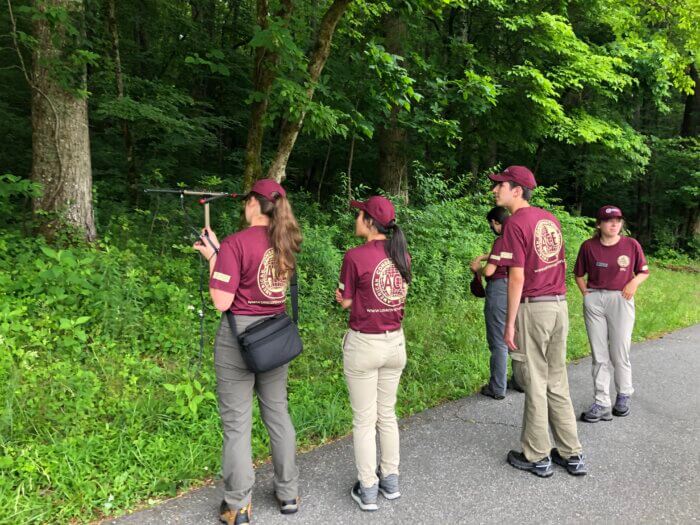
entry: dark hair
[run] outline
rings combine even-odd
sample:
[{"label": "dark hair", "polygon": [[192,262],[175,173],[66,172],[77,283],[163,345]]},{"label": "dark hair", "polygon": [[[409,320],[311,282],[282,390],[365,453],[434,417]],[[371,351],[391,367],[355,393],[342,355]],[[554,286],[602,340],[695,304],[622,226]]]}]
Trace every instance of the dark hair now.
[{"label": "dark hair", "polygon": [[379,233],[387,236],[387,240],[384,246],[386,254],[391,260],[399,272],[406,283],[410,284],[412,279],[407,242],[404,234],[397,224],[395,220],[391,220],[385,227],[380,224],[365,211],[363,220],[367,223],[372,222]]},{"label": "dark hair", "polygon": [[288,199],[284,196],[276,194],[273,201],[255,192],[251,192],[248,196],[254,198],[260,203],[261,213],[270,218],[270,224],[268,228],[268,236],[275,255],[274,261],[275,269],[279,275],[289,274],[296,267],[296,255],[300,250],[300,245],[302,241],[302,235]]},{"label": "dark hair", "polygon": [[500,206],[496,206],[487,213],[486,218],[489,221],[493,220],[503,225],[506,219],[509,215],[508,210],[505,208]]},{"label": "dark hair", "polygon": [[532,196],[532,194],[533,190],[525,187],[512,181],[506,181],[509,183],[511,190],[519,186],[522,190],[522,197],[524,200],[529,202]]}]

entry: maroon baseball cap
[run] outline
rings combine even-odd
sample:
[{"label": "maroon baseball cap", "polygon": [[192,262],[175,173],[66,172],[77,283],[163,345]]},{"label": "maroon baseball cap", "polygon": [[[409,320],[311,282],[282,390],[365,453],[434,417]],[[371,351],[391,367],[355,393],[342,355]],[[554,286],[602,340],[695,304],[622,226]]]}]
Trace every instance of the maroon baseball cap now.
[{"label": "maroon baseball cap", "polygon": [[250,191],[252,193],[256,193],[264,197],[269,201],[273,201],[280,196],[286,196],[286,193],[282,186],[273,179],[266,178],[257,180],[253,185]]},{"label": "maroon baseball cap", "polygon": [[354,200],[350,202],[350,206],[364,211],[379,223],[382,227],[387,227],[390,222],[395,219],[396,216],[394,207],[390,200],[382,196],[373,196],[363,202]]},{"label": "maroon baseball cap", "polygon": [[617,207],[612,205],[607,205],[600,208],[595,216],[599,220],[605,220],[613,218],[623,218],[623,214],[621,210]]},{"label": "maroon baseball cap", "polygon": [[532,172],[526,166],[519,166],[510,166],[500,173],[494,174],[490,174],[489,177],[492,181],[498,182],[502,182],[506,181],[513,182],[529,189],[534,189],[536,186],[536,181]]}]

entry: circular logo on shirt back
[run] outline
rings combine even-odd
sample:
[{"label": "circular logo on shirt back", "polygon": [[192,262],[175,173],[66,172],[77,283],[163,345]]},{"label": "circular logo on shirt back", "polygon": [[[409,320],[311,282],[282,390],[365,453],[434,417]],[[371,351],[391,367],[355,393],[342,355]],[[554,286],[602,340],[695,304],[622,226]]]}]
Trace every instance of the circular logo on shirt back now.
[{"label": "circular logo on shirt back", "polygon": [[407,285],[396,267],[391,260],[388,258],[381,261],[374,270],[372,277],[372,290],[377,300],[386,306],[397,307],[404,303],[407,292]]},{"label": "circular logo on shirt back", "polygon": [[630,260],[629,256],[625,255],[620,255],[617,259],[617,263],[621,268],[625,268],[629,266],[630,262]]},{"label": "circular logo on shirt back", "polygon": [[534,236],[534,244],[537,255],[544,263],[551,263],[557,260],[562,247],[562,238],[560,230],[553,221],[545,219],[539,221],[535,227]]},{"label": "circular logo on shirt back", "polygon": [[287,281],[286,278],[278,276],[274,264],[275,260],[273,248],[269,248],[265,252],[258,269],[257,282],[261,293],[267,297],[273,299],[284,298]]}]

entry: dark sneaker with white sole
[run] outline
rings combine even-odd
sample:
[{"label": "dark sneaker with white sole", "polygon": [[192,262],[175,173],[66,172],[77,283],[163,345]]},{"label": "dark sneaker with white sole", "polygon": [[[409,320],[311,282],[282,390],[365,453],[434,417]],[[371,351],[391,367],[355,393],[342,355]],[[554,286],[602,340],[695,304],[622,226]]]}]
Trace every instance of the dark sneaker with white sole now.
[{"label": "dark sneaker with white sole", "polygon": [[231,509],[225,501],[222,501],[220,506],[219,515],[220,521],[228,525],[242,525],[251,523],[251,516],[252,506],[250,503],[245,507],[238,509]]},{"label": "dark sneaker with white sole", "polygon": [[493,391],[490,385],[485,385],[480,391],[481,394],[485,396],[490,397],[497,400],[503,400],[505,397],[505,395]]},{"label": "dark sneaker with white sole", "polygon": [[378,485],[376,484],[368,488],[362,487],[360,482],[357,480],[351,491],[351,496],[355,502],[359,505],[360,509],[364,511],[374,511],[378,510],[377,502],[378,490]]},{"label": "dark sneaker with white sole", "polygon": [[576,476],[581,476],[587,474],[587,467],[586,467],[583,454],[572,456],[565,458],[560,454],[557,448],[553,448],[551,451],[551,458],[554,463],[565,468],[569,474]]},{"label": "dark sneaker with white sole", "polygon": [[278,498],[277,499],[281,514],[293,514],[297,512],[299,508],[300,498],[297,496],[296,498],[287,500],[282,500]]},{"label": "dark sneaker with white sole", "polygon": [[387,500],[391,500],[398,499],[401,495],[399,488],[399,478],[397,474],[390,474],[383,478],[378,470],[377,474],[379,478],[378,490]]},{"label": "dark sneaker with white sole", "polygon": [[612,421],[612,415],[610,407],[605,407],[594,402],[589,409],[581,414],[581,420],[587,422],[594,423],[600,421]]},{"label": "dark sneaker with white sole", "polygon": [[528,471],[540,477],[549,477],[553,475],[553,471],[551,458],[549,456],[536,462],[532,462],[528,461],[522,452],[512,450],[508,453],[507,460],[510,465],[518,469]]},{"label": "dark sneaker with white sole", "polygon": [[612,413],[614,416],[623,417],[627,416],[630,412],[631,408],[630,403],[630,396],[625,394],[618,394],[616,400],[615,404],[613,408]]}]

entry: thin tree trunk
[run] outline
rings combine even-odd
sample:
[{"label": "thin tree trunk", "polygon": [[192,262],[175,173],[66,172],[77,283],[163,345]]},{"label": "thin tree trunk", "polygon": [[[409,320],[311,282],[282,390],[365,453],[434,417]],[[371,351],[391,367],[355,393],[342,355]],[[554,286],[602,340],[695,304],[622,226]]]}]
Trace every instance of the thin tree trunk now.
[{"label": "thin tree trunk", "polygon": [[348,163],[347,174],[347,186],[348,200],[352,200],[352,171],[354,155],[355,145],[356,139],[356,135],[353,133],[351,141],[350,148]]},{"label": "thin tree trunk", "polygon": [[[253,76],[253,84],[256,95],[251,107],[251,116],[246,146],[244,165],[244,187],[247,191],[254,182],[262,176],[262,164],[261,159],[264,131],[264,121],[269,101],[270,91],[275,78],[275,66],[279,58],[278,54],[268,50],[261,46],[255,49]],[[263,30],[269,28],[268,0],[257,0],[257,26]],[[292,5],[290,1],[285,1],[280,16],[287,21],[292,13]]]},{"label": "thin tree trunk", "polygon": [[[116,15],[116,5],[115,0],[108,0],[108,24],[112,42],[112,46],[115,74],[115,79],[117,90],[117,98],[122,101],[125,96],[125,92],[120,54],[120,48],[118,26]],[[134,151],[132,138],[129,125],[127,120],[122,119],[120,123],[121,127],[127,164],[127,183],[129,190],[129,199],[131,203],[137,205],[139,192],[137,190],[138,183],[134,159]]]},{"label": "thin tree trunk", "polygon": [[[325,13],[321,20],[314,45],[310,56],[308,68],[309,84],[306,94],[309,101],[313,98],[316,84],[328,58],[335,28],[352,0],[334,0]],[[271,165],[267,176],[280,182],[286,177],[286,169],[289,158],[303,123],[306,112],[302,112],[298,119],[284,121],[276,154]]]},{"label": "thin tree trunk", "polygon": [[317,190],[317,202],[321,203],[320,202],[321,198],[321,191],[323,182],[325,177],[330,156],[332,143],[329,141],[322,171]]},{"label": "thin tree trunk", "polygon": [[689,74],[694,83],[694,92],[686,97],[683,119],[680,132],[680,135],[684,137],[695,136],[700,135],[700,79],[695,64],[690,65]]},{"label": "thin tree trunk", "polygon": [[[87,100],[65,89],[53,76],[47,64],[61,59],[62,46],[70,44],[65,29],[49,23],[43,16],[35,17],[33,28],[36,45],[33,53],[32,80],[32,139],[33,145],[32,180],[42,185],[43,194],[33,200],[33,208],[41,224],[41,231],[49,238],[54,237],[63,222],[77,228],[86,240],[93,241],[96,237],[92,201],[92,180],[88,123]],[[48,8],[64,9],[72,16],[82,18],[85,4],[71,0],[44,0],[36,4],[37,9],[43,13]],[[80,75],[81,88],[86,89],[86,71],[84,67]],[[48,219],[43,212],[49,212]]]},{"label": "thin tree trunk", "polygon": [[[405,128],[401,127],[398,121],[398,115],[401,110],[397,105],[391,109],[387,124],[377,128],[377,137],[379,149],[379,183],[381,188],[389,194],[401,196],[406,203],[409,198],[401,181],[407,179],[408,161],[406,153],[408,149],[408,134]],[[403,43],[407,36],[406,24],[402,19],[399,11],[395,9],[383,17],[382,23],[385,35],[385,47],[388,52],[395,55],[403,55]]]}]

